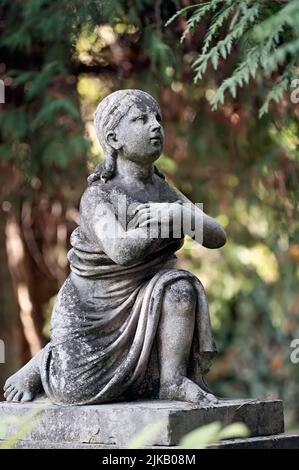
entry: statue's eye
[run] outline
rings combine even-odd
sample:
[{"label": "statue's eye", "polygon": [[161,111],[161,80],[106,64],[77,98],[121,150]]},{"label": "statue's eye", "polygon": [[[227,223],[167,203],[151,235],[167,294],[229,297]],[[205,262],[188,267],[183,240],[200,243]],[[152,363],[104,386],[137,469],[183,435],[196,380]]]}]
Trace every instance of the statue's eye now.
[{"label": "statue's eye", "polygon": [[141,115],[139,116],[138,116],[134,118],[133,117],[133,121],[139,121],[146,122],[147,118],[146,115]]},{"label": "statue's eye", "polygon": [[162,122],[162,118],[160,114],[158,114],[156,115],[156,119],[160,124]]}]

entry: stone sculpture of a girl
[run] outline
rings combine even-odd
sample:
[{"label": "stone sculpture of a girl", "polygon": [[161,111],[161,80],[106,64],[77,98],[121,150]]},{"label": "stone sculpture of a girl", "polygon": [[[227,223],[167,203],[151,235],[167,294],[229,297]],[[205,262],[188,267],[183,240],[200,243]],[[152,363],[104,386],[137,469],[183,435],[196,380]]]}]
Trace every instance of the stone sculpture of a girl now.
[{"label": "stone sculpture of a girl", "polygon": [[[8,379],[5,385],[5,396],[8,401],[30,401],[43,391],[53,403],[86,405],[122,400],[134,400],[140,398],[155,398],[187,401],[197,403],[217,400],[208,390],[203,378],[215,353],[207,302],[203,286],[193,274],[175,267],[175,253],[183,244],[184,235],[194,236],[190,229],[182,228],[182,235],[175,238],[173,226],[185,216],[194,224],[202,220],[202,244],[209,248],[220,248],[226,241],[224,230],[218,222],[205,214],[174,187],[170,186],[154,165],[162,150],[164,139],[159,106],[149,94],[139,90],[121,90],[111,94],[100,103],[95,114],[95,128],[106,157],[89,178],[89,185],[82,197],[80,207],[80,226],[76,228],[71,237],[72,248],[68,255],[71,273],[59,291],[52,315],[50,343],[18,372]],[[149,236],[149,225],[155,222],[161,227],[166,219],[173,225],[168,237],[162,235]],[[125,201],[125,208],[128,225],[124,224],[118,208],[120,198]]]}]

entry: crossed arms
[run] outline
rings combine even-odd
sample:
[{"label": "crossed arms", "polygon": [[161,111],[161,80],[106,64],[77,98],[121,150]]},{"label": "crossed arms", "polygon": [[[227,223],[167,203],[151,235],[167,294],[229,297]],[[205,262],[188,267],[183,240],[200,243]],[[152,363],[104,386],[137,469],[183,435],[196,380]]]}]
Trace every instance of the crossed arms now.
[{"label": "crossed arms", "polygon": [[[89,211],[92,227],[96,238],[101,244],[106,254],[117,264],[127,266],[135,264],[160,245],[162,238],[181,238],[188,235],[199,243],[208,248],[219,248],[226,243],[226,235],[224,229],[216,220],[206,214],[175,188],[173,188],[178,198],[176,202],[150,203],[140,204],[135,208],[134,215],[127,227],[124,227],[109,204],[103,202]],[[80,210],[84,210],[84,201]],[[168,230],[171,225],[171,231]]]}]

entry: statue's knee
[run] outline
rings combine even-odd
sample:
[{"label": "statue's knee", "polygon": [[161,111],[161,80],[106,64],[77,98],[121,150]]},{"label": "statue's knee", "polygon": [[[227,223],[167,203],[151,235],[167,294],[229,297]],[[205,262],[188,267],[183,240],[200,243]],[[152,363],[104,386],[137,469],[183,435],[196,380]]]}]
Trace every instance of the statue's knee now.
[{"label": "statue's knee", "polygon": [[190,310],[194,307],[196,300],[196,295],[195,290],[191,282],[187,280],[178,280],[169,285],[166,291],[165,297],[165,301],[166,305],[173,308],[174,307],[186,310],[186,309]]}]

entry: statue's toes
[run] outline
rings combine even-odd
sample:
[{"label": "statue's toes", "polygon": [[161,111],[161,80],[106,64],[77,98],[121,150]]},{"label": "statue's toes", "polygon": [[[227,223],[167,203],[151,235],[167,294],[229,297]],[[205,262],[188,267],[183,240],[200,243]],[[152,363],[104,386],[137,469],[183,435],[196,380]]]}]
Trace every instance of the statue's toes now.
[{"label": "statue's toes", "polygon": [[209,403],[214,404],[218,403],[219,401],[213,394],[207,393],[205,397],[205,398]]},{"label": "statue's toes", "polygon": [[3,388],[4,390],[5,391],[12,387],[13,385],[11,378],[7,379]]},{"label": "statue's toes", "polygon": [[25,392],[24,392],[22,397],[20,401],[22,402],[26,402],[31,401],[33,400],[34,396],[31,392],[27,391]]},{"label": "statue's toes", "polygon": [[19,392],[14,396],[13,401],[16,402],[20,402],[23,396],[23,392]]},{"label": "statue's toes", "polygon": [[9,401],[14,401],[14,397],[20,392],[14,388],[10,391],[9,392],[8,394],[7,392],[6,400]]},{"label": "statue's toes", "polygon": [[10,393],[14,390],[14,386],[12,385],[9,386],[5,389],[4,396],[6,399]]}]

